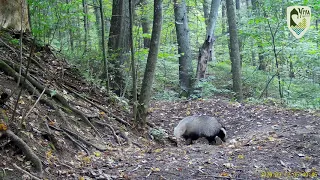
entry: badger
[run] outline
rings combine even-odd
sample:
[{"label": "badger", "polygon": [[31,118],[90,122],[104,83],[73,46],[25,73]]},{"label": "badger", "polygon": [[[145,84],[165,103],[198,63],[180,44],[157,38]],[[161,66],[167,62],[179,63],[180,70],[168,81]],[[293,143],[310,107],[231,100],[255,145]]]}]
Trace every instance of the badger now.
[{"label": "badger", "polygon": [[224,127],[220,124],[216,118],[204,115],[200,115],[202,116],[190,116],[186,117],[180,121],[178,125],[174,128],[174,135],[177,139],[177,141],[180,137],[185,139],[188,145],[191,144],[193,140],[196,140],[201,137],[205,137],[209,142],[209,144],[215,144],[216,142],[216,136],[217,136],[224,142],[226,142],[226,131]]}]

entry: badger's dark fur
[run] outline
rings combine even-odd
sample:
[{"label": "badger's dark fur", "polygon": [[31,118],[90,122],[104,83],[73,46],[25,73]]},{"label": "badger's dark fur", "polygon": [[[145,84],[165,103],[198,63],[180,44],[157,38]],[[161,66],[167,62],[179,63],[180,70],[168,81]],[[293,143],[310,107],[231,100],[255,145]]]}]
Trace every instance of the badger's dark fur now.
[{"label": "badger's dark fur", "polygon": [[182,138],[186,139],[188,144],[192,144],[192,141],[197,139],[201,137],[205,137],[209,142],[209,144],[213,144],[217,143],[215,139],[217,135],[221,140],[225,142],[226,140],[226,132],[223,126],[218,122],[216,118],[208,116],[202,115],[204,116],[190,116],[185,118],[180,121],[178,125],[174,128],[174,134],[176,138]]}]

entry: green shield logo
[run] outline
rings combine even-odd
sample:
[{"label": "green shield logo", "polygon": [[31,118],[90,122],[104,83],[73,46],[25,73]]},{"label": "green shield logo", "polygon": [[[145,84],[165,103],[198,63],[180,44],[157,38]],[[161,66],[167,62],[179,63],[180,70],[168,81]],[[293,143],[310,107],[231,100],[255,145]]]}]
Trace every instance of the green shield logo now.
[{"label": "green shield logo", "polygon": [[287,24],[289,29],[294,36],[298,39],[300,38],[306,33],[310,26],[311,15],[311,11],[310,7],[306,6],[289,6],[291,7],[287,7]]}]

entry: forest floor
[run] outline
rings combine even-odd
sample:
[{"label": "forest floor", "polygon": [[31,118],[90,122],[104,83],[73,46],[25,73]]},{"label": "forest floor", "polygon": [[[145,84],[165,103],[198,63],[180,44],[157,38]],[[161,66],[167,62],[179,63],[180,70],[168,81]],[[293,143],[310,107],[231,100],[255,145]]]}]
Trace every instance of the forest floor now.
[{"label": "forest floor", "polygon": [[[228,135],[227,142],[220,145],[210,145],[203,139],[198,140],[192,145],[183,145],[179,147],[168,140],[157,143],[148,138],[148,134],[132,130],[132,126],[129,106],[125,100],[112,96],[108,97],[103,90],[83,80],[78,71],[48,49],[41,49],[33,54],[33,59],[29,69],[29,78],[25,81],[31,83],[34,90],[24,88],[17,103],[18,91],[15,75],[9,72],[7,65],[14,69],[19,62],[19,46],[13,44],[8,36],[3,36],[0,31],[0,93],[9,92],[10,98],[1,104],[0,135],[0,179],[25,179],[43,176],[43,179],[269,179],[320,178],[320,111],[285,109],[280,106],[240,104],[221,97],[203,100],[169,102],[165,101],[153,101],[148,118],[156,127],[164,129],[171,138],[173,134],[173,129],[181,119],[189,115],[204,114],[217,117],[226,128]],[[24,147],[11,138],[8,129],[20,137],[41,161],[43,174],[37,173],[33,165],[36,161],[26,157]],[[23,65],[27,65],[30,48],[27,41],[23,51]],[[15,119],[12,116],[16,101],[17,105]],[[48,91],[36,85],[35,81],[45,87]],[[2,126],[6,124],[8,130]]]}]

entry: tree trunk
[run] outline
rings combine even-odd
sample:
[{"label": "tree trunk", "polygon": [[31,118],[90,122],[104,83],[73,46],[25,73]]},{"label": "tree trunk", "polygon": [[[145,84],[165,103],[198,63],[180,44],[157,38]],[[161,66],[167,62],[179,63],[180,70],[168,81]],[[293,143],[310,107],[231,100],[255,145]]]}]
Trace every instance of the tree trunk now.
[{"label": "tree trunk", "polygon": [[239,10],[240,10],[240,0],[236,0],[236,9]]},{"label": "tree trunk", "polygon": [[[74,53],[74,36],[72,28],[73,24],[72,18],[71,20],[69,16],[68,18],[68,20],[69,26],[68,24],[69,29],[68,27],[69,35],[69,41],[72,53],[73,51]],[[70,8],[67,8],[67,14],[70,14]],[[70,4],[71,0],[66,0],[66,3],[69,4]]]},{"label": "tree trunk", "polygon": [[206,67],[207,69],[207,63],[211,58],[212,50],[214,39],[214,31],[218,15],[218,11],[221,0],[212,0],[211,7],[210,15],[209,20],[209,24],[207,30],[205,42],[203,44],[200,50],[199,51],[198,61],[196,77],[197,81],[199,81],[205,77]]},{"label": "tree trunk", "polygon": [[[5,28],[12,29],[16,31],[21,31],[21,29],[24,33],[26,31],[30,31],[30,28],[28,16],[28,8],[27,1],[25,0],[0,0],[0,27]],[[22,19],[21,15],[23,15]]]},{"label": "tree trunk", "polygon": [[[259,63],[258,70],[260,70],[265,71],[266,69],[266,63],[264,59],[264,51],[261,40],[258,39],[257,41],[258,47],[258,53]],[[259,1],[257,0],[253,0],[251,1],[252,5],[253,14],[256,16],[258,16],[259,6]],[[260,30],[261,29],[256,30],[259,32]]]},{"label": "tree trunk", "polygon": [[[94,9],[95,19],[96,17],[95,24],[97,32],[97,36],[98,38],[101,34],[101,19],[100,8],[99,8],[100,6],[98,2],[98,0],[92,0],[93,2]],[[102,49],[102,40],[103,39],[99,38],[99,49]]]},{"label": "tree trunk", "polygon": [[114,75],[111,82],[111,87],[116,91],[120,92],[119,95],[122,95],[125,85],[125,77],[123,69],[123,65],[125,62],[129,62],[130,54],[129,56],[130,48],[130,32],[129,27],[130,23],[129,12],[129,2],[125,0],[113,0],[112,13],[110,32],[109,36],[108,47],[109,61],[113,66],[109,73]]},{"label": "tree trunk", "polygon": [[106,51],[105,34],[105,30],[104,32],[105,26],[103,12],[104,12],[103,8],[103,4],[102,0],[100,0],[100,7],[101,23],[101,29],[102,29],[101,33],[101,37],[103,57],[103,69],[104,67],[103,71],[105,72],[103,72],[105,76],[104,78],[106,86],[107,92],[108,94],[109,92],[109,77],[108,62],[106,56]]},{"label": "tree trunk", "polygon": [[222,8],[222,14],[221,23],[222,29],[222,33],[223,35],[226,31],[226,25],[225,27],[226,23],[225,21],[226,15],[226,9],[225,0],[222,0],[221,4]]},{"label": "tree trunk", "polygon": [[[144,0],[140,3],[142,3],[143,12],[142,17],[142,21],[141,23],[143,34],[149,34],[150,32],[150,26],[151,22],[147,13],[146,8],[148,2],[147,1],[149,0]],[[144,41],[144,48],[150,48],[150,38],[148,37],[143,37]]]},{"label": "tree trunk", "polygon": [[132,0],[129,0],[130,14],[130,36],[131,60],[132,78],[132,92],[133,100],[132,98],[133,110],[133,116],[134,120],[136,120],[137,110],[137,93],[136,76],[136,68],[134,55],[135,53],[134,49],[134,45],[133,40],[134,42],[133,33],[133,11],[134,9]]},{"label": "tree trunk", "polygon": [[176,31],[178,46],[178,52],[180,56],[179,59],[179,79],[181,91],[181,95],[185,97],[189,96],[192,90],[192,82],[193,72],[190,45],[188,23],[188,21],[186,9],[186,5],[184,0],[179,1],[175,0],[174,1],[174,7],[175,21]]},{"label": "tree trunk", "polygon": [[161,31],[162,21],[162,0],[154,0],[154,13],[153,28],[152,32],[150,48],[147,60],[147,62],[144,74],[139,101],[138,116],[138,122],[137,122],[140,127],[145,127],[146,123],[147,112],[149,105],[149,104],[151,97],[152,86],[154,77],[157,60],[158,52],[159,48]]},{"label": "tree trunk", "polygon": [[84,20],[84,28],[85,32],[84,47],[85,45],[84,49],[84,53],[86,53],[88,50],[88,43],[89,37],[88,39],[89,34],[88,21],[88,9],[87,0],[82,0],[83,8],[84,18],[83,22]]},{"label": "tree trunk", "polygon": [[203,9],[205,21],[205,24],[208,28],[209,20],[209,12],[210,14],[209,9],[208,3],[209,4],[208,0],[203,0],[202,4],[203,2]]},{"label": "tree trunk", "polygon": [[243,98],[242,90],[241,77],[241,71],[240,58],[239,47],[237,31],[236,20],[235,12],[234,7],[233,0],[226,0],[227,15],[228,19],[230,38],[230,56],[232,64],[232,72],[233,86],[233,90],[236,94],[236,98],[238,102],[241,102]]}]

